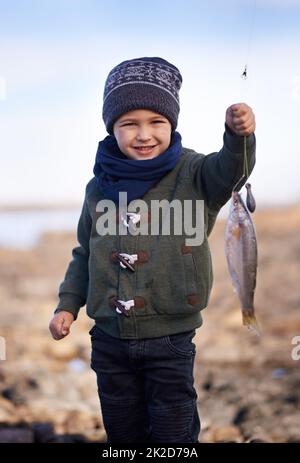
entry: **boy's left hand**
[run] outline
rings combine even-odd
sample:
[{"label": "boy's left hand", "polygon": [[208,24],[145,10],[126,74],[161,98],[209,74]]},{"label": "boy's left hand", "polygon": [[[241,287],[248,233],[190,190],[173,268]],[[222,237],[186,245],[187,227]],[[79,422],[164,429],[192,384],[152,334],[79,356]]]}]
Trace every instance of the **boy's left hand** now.
[{"label": "boy's left hand", "polygon": [[236,134],[240,136],[247,136],[251,134],[255,131],[256,124],[255,123],[255,117],[253,112],[251,108],[247,104],[243,103],[238,103],[230,106],[226,111],[226,123],[232,131]]}]

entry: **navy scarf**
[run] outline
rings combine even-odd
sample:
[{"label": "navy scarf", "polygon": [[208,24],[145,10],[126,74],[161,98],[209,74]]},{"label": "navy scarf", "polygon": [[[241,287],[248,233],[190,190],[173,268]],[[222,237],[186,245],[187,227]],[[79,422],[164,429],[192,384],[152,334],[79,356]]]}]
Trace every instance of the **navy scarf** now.
[{"label": "navy scarf", "polygon": [[119,192],[127,192],[127,199],[128,203],[132,200],[143,197],[146,192],[151,188],[165,175],[175,167],[181,155],[182,149],[181,136],[178,132],[174,132],[171,139],[171,143],[168,149],[158,156],[152,159],[140,160],[135,160],[129,159],[123,154],[119,148],[115,137],[111,135],[106,137],[103,141],[99,142],[95,164],[93,171],[100,188],[103,192],[106,199],[112,199],[117,205],[119,198]]}]

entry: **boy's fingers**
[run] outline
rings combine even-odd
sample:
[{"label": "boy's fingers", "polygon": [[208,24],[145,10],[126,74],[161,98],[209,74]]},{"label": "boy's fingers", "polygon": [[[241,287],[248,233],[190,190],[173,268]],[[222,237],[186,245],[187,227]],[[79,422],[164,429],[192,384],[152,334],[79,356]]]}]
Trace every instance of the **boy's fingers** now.
[{"label": "boy's fingers", "polygon": [[60,335],[61,337],[62,334],[64,322],[64,318],[61,318],[58,328],[58,335]]},{"label": "boy's fingers", "polygon": [[233,120],[234,124],[237,125],[241,125],[249,123],[251,121],[251,117],[247,116],[235,117],[234,115]]},{"label": "boy's fingers", "polygon": [[[244,109],[233,111],[231,119],[231,128],[239,135],[248,135],[255,131],[255,117],[251,109],[251,108],[244,104],[242,104],[244,108]],[[239,116],[239,112],[240,110],[241,114]],[[233,107],[235,106],[237,105],[233,105]]]},{"label": "boy's fingers", "polygon": [[246,115],[248,113],[249,115],[252,111],[250,107],[247,104],[243,103],[238,103],[231,106],[232,114],[234,117],[238,117]]},{"label": "boy's fingers", "polygon": [[65,316],[65,314],[61,314],[59,313],[53,317],[49,325],[49,329],[54,340],[59,340],[63,338],[68,335],[70,331],[70,327],[74,320],[74,316],[71,316],[68,312]]},{"label": "boy's fingers", "polygon": [[69,328],[68,328],[64,326],[63,325],[61,332],[62,335],[65,336],[69,333]]},{"label": "boy's fingers", "polygon": [[49,327],[53,338],[56,340],[58,340],[62,338],[64,334],[63,333],[63,325],[64,321],[63,319],[57,323],[50,323],[50,327]]},{"label": "boy's fingers", "polygon": [[50,331],[53,338],[53,339],[58,340],[62,337],[59,334],[57,327],[54,325],[50,325]]},{"label": "boy's fingers", "polygon": [[232,115],[235,116],[237,116],[243,113],[243,105],[239,103],[237,104],[235,104],[231,106]]},{"label": "boy's fingers", "polygon": [[69,322],[65,319],[63,319],[63,321],[61,329],[61,333],[64,337],[65,336],[68,334],[69,334],[70,330],[70,322]]},{"label": "boy's fingers", "polygon": [[239,105],[233,105],[231,108],[232,114],[235,116],[241,111]]},{"label": "boy's fingers", "polygon": [[253,122],[249,120],[247,121],[234,121],[234,127],[239,130],[246,129],[254,124],[253,123]]}]

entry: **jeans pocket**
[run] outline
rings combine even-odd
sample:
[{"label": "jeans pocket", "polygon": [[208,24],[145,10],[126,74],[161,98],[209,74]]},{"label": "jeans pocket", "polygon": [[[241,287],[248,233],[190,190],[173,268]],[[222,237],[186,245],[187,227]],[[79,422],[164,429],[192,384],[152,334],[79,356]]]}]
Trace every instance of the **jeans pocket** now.
[{"label": "jeans pocket", "polygon": [[168,348],[171,352],[181,356],[188,357],[194,356],[196,353],[196,349],[195,344],[191,341],[195,335],[195,329],[187,332],[170,335],[164,337],[165,342]]}]

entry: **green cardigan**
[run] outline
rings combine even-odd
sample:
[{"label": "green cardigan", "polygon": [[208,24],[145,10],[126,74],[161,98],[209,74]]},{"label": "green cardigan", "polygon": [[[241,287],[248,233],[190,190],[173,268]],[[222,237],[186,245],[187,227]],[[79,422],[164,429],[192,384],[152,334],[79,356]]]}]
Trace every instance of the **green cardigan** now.
[{"label": "green cardigan", "polygon": [[[233,187],[243,174],[243,137],[236,136],[226,127],[223,147],[220,151],[206,156],[189,149],[183,148],[182,156],[174,169],[166,175],[142,197],[151,212],[151,200],[192,200],[194,213],[196,200],[203,200],[204,210],[204,235],[201,245],[187,245],[184,227],[181,234],[175,234],[172,228],[169,236],[162,234],[155,235],[131,234],[99,235],[96,225],[101,213],[96,210],[97,203],[104,198],[95,178],[87,184],[85,197],[77,233],[79,245],[73,249],[73,256],[59,290],[59,303],[55,313],[62,310],[70,311],[76,318],[80,308],[86,304],[87,314],[107,333],[113,336],[126,339],[139,339],[164,336],[194,329],[202,325],[201,310],[207,306],[213,279],[211,257],[207,238],[213,226],[220,208],[229,200]],[[120,266],[120,262],[116,256],[118,252],[137,255],[139,259],[134,263],[135,271]],[[253,169],[255,162],[255,138],[254,134],[247,137],[247,152],[249,172]],[[126,315],[116,312],[115,300],[127,301],[132,300],[134,304]],[[150,222],[150,214],[142,214],[140,224]]]}]

